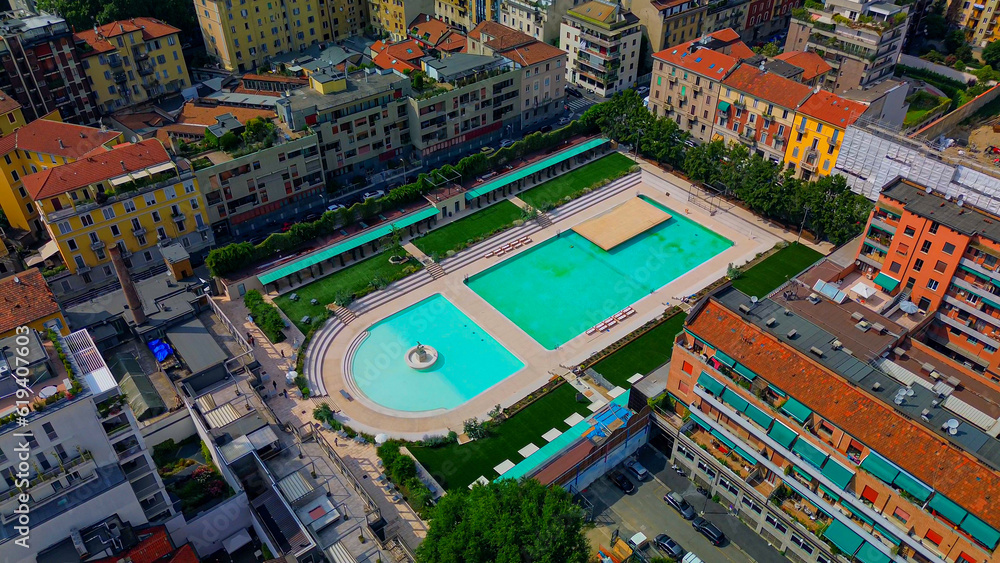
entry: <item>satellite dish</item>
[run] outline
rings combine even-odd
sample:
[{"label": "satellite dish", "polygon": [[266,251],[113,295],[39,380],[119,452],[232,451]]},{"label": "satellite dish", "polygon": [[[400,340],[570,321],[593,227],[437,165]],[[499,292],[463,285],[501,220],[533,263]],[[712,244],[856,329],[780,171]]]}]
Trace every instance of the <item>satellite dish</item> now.
[{"label": "satellite dish", "polygon": [[137,136],[134,135],[130,137],[130,141],[133,143],[136,143],[138,140]]},{"label": "satellite dish", "polygon": [[758,297],[756,296],[751,296],[751,302],[752,304],[756,304],[758,301]]}]

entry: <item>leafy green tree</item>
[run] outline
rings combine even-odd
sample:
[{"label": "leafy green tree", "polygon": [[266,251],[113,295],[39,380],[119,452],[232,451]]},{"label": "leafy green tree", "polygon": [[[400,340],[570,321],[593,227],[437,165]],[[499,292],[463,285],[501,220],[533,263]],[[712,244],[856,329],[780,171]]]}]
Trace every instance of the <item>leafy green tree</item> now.
[{"label": "leafy green tree", "polygon": [[584,512],[572,500],[568,492],[560,487],[546,487],[534,480],[501,480],[465,491],[453,492],[441,498],[433,511],[427,536],[417,550],[417,558],[420,563],[518,563],[526,562],[585,563],[589,556],[589,545],[585,535]]},{"label": "leafy green tree", "polygon": [[985,63],[994,69],[1000,68],[1000,40],[989,42],[980,54]]},{"label": "leafy green tree", "polygon": [[683,165],[683,169],[692,180],[708,183],[714,183],[720,179],[720,168],[726,155],[726,147],[722,140],[718,140],[696,146],[687,151]]},{"label": "leafy green tree", "polygon": [[39,0],[38,9],[50,12],[57,12],[79,31],[92,28],[94,24],[105,24],[118,20],[125,20],[135,17],[151,17],[159,19],[180,29],[182,36],[191,36],[199,32],[194,3],[189,0],[109,0],[105,1],[91,0]]},{"label": "leafy green tree", "polygon": [[268,120],[259,117],[251,119],[245,124],[242,136],[244,143],[249,145],[263,141],[275,131],[275,125]]},{"label": "leafy green tree", "polygon": [[957,55],[956,51],[957,51],[963,46],[967,46],[964,32],[961,30],[953,30],[947,34],[944,41],[944,45],[947,53]]},{"label": "leafy green tree", "polygon": [[752,49],[755,53],[768,57],[775,57],[780,54],[781,54],[782,50],[781,46],[776,42],[769,42]]}]

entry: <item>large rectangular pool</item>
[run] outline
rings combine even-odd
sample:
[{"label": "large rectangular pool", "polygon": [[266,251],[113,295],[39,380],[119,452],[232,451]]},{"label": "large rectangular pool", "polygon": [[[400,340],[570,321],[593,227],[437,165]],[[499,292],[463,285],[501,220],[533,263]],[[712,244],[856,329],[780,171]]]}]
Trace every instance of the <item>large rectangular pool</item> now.
[{"label": "large rectangular pool", "polygon": [[732,246],[731,241],[656,202],[640,196],[645,201],[671,214],[672,218],[616,247],[607,252],[574,232],[568,231],[472,277],[466,282],[469,287],[547,349],[554,349],[584,332],[592,326],[672,281]]}]

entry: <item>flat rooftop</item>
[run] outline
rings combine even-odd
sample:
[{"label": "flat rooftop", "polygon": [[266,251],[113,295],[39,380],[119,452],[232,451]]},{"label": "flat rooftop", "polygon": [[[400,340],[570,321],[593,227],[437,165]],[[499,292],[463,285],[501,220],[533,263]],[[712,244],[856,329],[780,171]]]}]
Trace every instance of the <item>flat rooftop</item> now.
[{"label": "flat rooftop", "polygon": [[373,72],[359,71],[347,75],[347,90],[330,94],[322,94],[308,87],[294,89],[289,96],[282,99],[290,103],[293,112],[309,108],[315,106],[317,110],[321,111],[401,88],[409,84],[409,79],[391,72]]},{"label": "flat rooftop", "polygon": [[1000,218],[984,212],[971,205],[959,206],[956,201],[948,201],[936,192],[928,193],[925,188],[909,181],[899,179],[882,189],[882,194],[902,203],[904,210],[935,221],[966,235],[978,234],[996,242],[1000,242]]}]

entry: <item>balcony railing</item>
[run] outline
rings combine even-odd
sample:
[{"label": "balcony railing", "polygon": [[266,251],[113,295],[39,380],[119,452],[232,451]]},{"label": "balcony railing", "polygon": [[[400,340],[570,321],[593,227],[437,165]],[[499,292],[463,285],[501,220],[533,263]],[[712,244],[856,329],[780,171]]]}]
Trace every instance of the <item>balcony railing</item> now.
[{"label": "balcony railing", "polygon": [[94,458],[90,451],[84,450],[77,457],[62,462],[61,466],[54,467],[42,473],[38,474],[30,480],[26,488],[22,489],[13,488],[5,493],[2,498],[3,501],[9,500],[18,494],[29,491],[33,487],[47,482],[69,472],[74,468]]},{"label": "balcony railing", "polygon": [[123,64],[123,63],[122,59],[115,57],[109,59],[108,63],[111,68],[120,68]]},{"label": "balcony railing", "polygon": [[104,241],[100,240],[92,242],[90,246],[92,250],[99,250],[105,248],[106,245]]}]

